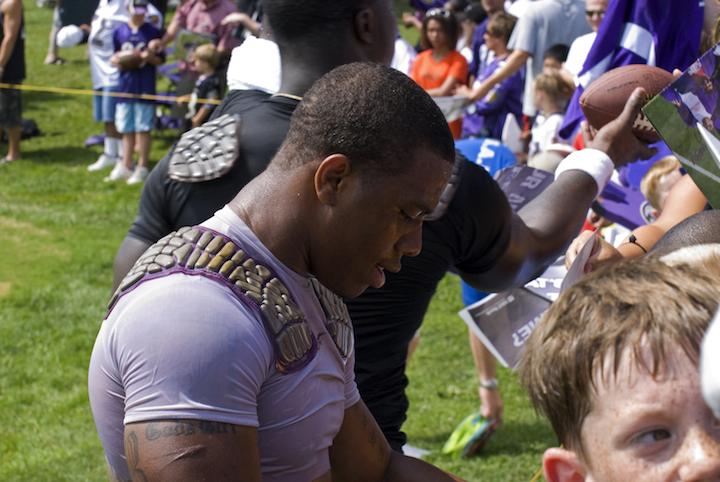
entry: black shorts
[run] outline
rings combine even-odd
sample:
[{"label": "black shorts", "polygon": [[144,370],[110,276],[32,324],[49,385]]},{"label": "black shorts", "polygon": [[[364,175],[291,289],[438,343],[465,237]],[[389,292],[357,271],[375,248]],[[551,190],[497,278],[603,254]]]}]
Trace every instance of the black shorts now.
[{"label": "black shorts", "polygon": [[20,90],[14,89],[0,89],[0,127],[5,128],[20,127],[22,122],[22,112],[21,95]]}]

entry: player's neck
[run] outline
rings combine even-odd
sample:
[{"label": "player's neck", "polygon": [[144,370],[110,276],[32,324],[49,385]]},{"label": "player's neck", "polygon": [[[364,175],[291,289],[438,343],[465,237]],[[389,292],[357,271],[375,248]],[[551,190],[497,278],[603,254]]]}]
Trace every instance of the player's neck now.
[{"label": "player's neck", "polygon": [[307,92],[317,79],[339,66],[351,62],[364,60],[339,46],[334,48],[317,48],[312,51],[308,45],[306,49],[281,52],[282,63],[280,92],[301,97]]},{"label": "player's neck", "polygon": [[230,208],[239,216],[262,243],[280,262],[301,276],[307,276],[309,268],[308,241],[309,230],[307,221],[309,217],[304,211],[308,204],[307,199],[312,193],[304,192],[305,184],[292,172],[303,167],[288,171],[275,169],[271,165],[267,170],[247,184],[229,204]]},{"label": "player's neck", "polygon": [[451,50],[450,48],[446,46],[441,46],[443,47],[434,47],[432,50],[432,55],[435,60],[440,60],[449,54]]}]

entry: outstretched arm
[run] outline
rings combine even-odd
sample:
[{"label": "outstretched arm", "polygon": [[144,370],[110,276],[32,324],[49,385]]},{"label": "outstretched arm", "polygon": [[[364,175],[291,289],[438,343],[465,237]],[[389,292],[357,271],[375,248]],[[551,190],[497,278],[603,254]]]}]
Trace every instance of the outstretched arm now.
[{"label": "outstretched arm", "polygon": [[361,400],[345,411],[343,422],[330,450],[330,455],[333,481],[342,482],[376,482],[428,481],[449,482],[462,480],[424,461],[402,455],[392,450],[369,410]]},{"label": "outstretched arm", "polygon": [[511,76],[526,64],[527,59],[531,57],[530,53],[520,50],[515,50],[508,56],[507,61],[503,66],[498,69],[478,86],[469,92],[469,102],[474,102],[485,97],[495,85]]},{"label": "outstretched arm", "polygon": [[581,233],[573,242],[568,249],[566,255],[566,266],[571,265],[586,242],[591,238],[594,245],[592,253],[584,268],[584,272],[590,272],[605,264],[614,262],[622,259],[642,256],[652,249],[659,240],[673,227],[689,217],[702,211],[707,203],[707,199],[697,186],[689,175],[685,175],[669,192],[664,209],[656,221],[637,228],[630,234],[635,237],[634,242],[629,242],[629,236],[621,245],[616,248],[594,233],[588,232]]},{"label": "outstretched arm", "polygon": [[[539,274],[562,253],[578,231],[592,200],[598,193],[598,185],[592,176],[585,171],[579,163],[585,157],[598,156],[597,152],[581,151],[573,155],[578,168],[562,172],[550,186],[512,218],[511,234],[508,247],[493,268],[480,274],[464,274],[463,279],[480,289],[489,289],[495,291],[523,284]],[[588,146],[592,149],[604,152],[617,167],[637,159],[649,157],[653,152],[633,135],[631,127],[642,105],[643,89],[636,89],[628,101],[621,116],[601,129]],[[594,162],[587,158],[588,163]]]}]

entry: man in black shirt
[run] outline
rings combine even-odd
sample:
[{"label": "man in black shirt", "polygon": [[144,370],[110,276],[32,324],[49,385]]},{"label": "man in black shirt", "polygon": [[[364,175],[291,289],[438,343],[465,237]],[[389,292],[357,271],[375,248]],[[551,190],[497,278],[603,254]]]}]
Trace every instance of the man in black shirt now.
[{"label": "man in black shirt", "polygon": [[[517,215],[513,214],[504,195],[485,170],[461,158],[456,162],[454,178],[436,212],[437,220],[424,223],[422,252],[418,257],[405,259],[400,273],[386,273],[385,287],[370,290],[347,303],[356,332],[356,377],[361,394],[394,449],[400,451],[406,437],[400,430],[408,405],[404,390],[407,380],[404,374],[407,345],[422,319],[439,280],[453,265],[465,280],[481,290],[496,291],[528,282],[562,253],[568,241],[575,235],[598,188],[597,174],[578,167],[570,167],[548,188]],[[288,128],[290,114],[313,81],[342,63],[365,59],[390,63],[395,27],[391,0],[346,1],[362,5],[352,19],[332,17],[341,1],[296,2],[289,0],[265,0],[263,5],[282,55],[281,94],[271,96],[253,91],[234,91],[213,114],[239,113],[242,117],[240,157],[231,171],[217,180],[187,184],[167,178],[167,157],[155,168],[144,188],[138,215],[116,258],[116,285],[146,247],[172,230],[204,221],[233,197],[251,179],[266,166],[281,143]],[[598,166],[597,156],[603,155],[605,169],[611,158],[618,166],[648,152],[627,128],[640,107],[637,95],[622,118],[599,133],[591,146],[600,151],[588,150],[586,164]]]}]

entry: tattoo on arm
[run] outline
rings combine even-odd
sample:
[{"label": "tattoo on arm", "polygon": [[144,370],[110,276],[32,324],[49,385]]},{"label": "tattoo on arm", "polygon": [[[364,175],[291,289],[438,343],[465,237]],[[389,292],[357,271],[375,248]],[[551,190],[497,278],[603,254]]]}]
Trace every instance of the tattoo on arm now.
[{"label": "tattoo on arm", "polygon": [[148,423],[145,429],[145,440],[152,441],[162,438],[181,437],[197,434],[224,435],[232,435],[236,433],[236,429],[235,425],[219,422],[199,420],[166,420],[168,421]]},{"label": "tattoo on arm", "polygon": [[128,467],[130,469],[132,478],[133,481],[146,482],[148,480],[143,470],[139,468],[139,460],[138,439],[135,431],[129,431],[126,440],[126,452]]}]

